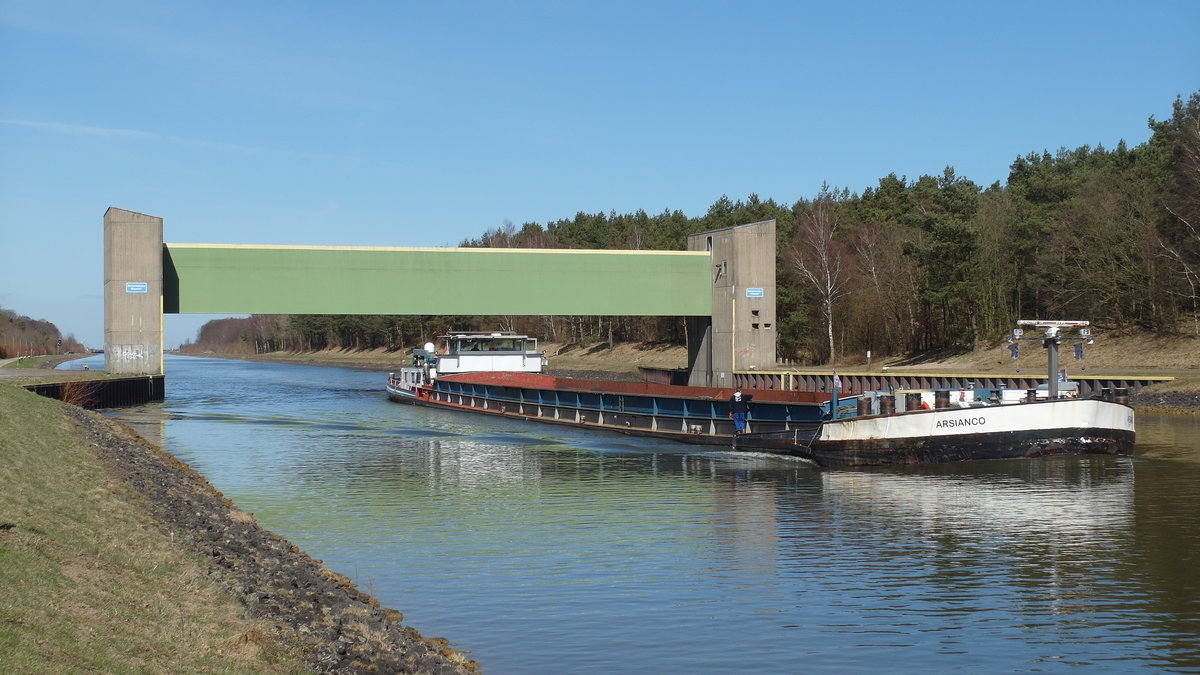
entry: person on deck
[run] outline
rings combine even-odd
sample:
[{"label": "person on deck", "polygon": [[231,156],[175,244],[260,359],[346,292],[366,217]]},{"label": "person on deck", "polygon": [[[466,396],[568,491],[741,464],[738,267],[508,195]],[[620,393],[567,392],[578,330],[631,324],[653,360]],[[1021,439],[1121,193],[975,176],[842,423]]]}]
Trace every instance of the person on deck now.
[{"label": "person on deck", "polygon": [[730,410],[729,415],[732,419],[734,424],[735,436],[734,442],[736,443],[736,435],[744,434],[748,409],[748,403],[753,397],[752,395],[744,394],[739,390],[735,390],[729,401],[729,406]]}]

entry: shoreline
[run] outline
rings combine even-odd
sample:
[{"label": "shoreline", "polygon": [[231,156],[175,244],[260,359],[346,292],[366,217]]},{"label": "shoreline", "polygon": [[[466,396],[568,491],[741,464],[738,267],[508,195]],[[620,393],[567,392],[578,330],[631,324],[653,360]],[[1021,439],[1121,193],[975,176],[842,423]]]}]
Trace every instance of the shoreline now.
[{"label": "shoreline", "polygon": [[[365,356],[351,352],[318,352],[275,352],[267,354],[177,353],[184,356],[332,367],[340,367],[387,372],[405,365],[405,360],[400,354],[390,359],[381,359],[376,352]],[[1130,403],[1135,409],[1176,414],[1200,414],[1200,391],[1175,390],[1170,383],[1149,388],[1130,396]],[[566,377],[641,381],[636,372],[608,367],[603,357],[586,360],[573,359],[569,361],[570,368],[547,368],[545,372]],[[920,365],[902,368],[891,367],[893,374],[925,372]],[[805,370],[837,370],[829,367],[817,367]],[[853,369],[845,368],[842,373],[852,373]],[[927,370],[939,370],[935,365]],[[551,357],[551,365],[557,359]],[[1150,371],[1140,370],[1146,374]]]},{"label": "shoreline", "polygon": [[[678,367],[678,355],[659,347],[649,350],[633,347],[633,353],[650,351],[648,358],[628,358],[629,349],[624,354],[627,358],[615,359],[602,353],[603,349],[589,349],[568,346],[559,348],[563,352],[583,351],[583,356],[551,356],[551,362],[566,363],[562,368],[548,367],[545,372],[563,377],[607,380],[640,381],[636,366],[645,365],[666,368]],[[327,350],[308,352],[273,352],[266,354],[222,353],[216,352],[200,353],[170,352],[177,355],[201,358],[213,358],[299,365],[338,367],[385,372],[397,369],[407,362],[402,352]],[[1182,376],[1177,370],[1137,369],[1138,373],[1168,375],[1179,378],[1173,382],[1148,388],[1130,396],[1130,403],[1135,409],[1180,414],[1200,414],[1200,390],[1194,390],[1196,375],[1189,373]],[[75,372],[51,370],[58,364],[75,359],[88,357],[94,354],[52,356],[41,368],[18,370],[0,367],[0,380],[7,376],[22,376],[26,378],[54,373]],[[890,367],[893,374],[917,374],[945,369],[936,364]],[[98,376],[103,371],[89,371],[87,376],[78,371],[79,378]],[[816,371],[837,370],[826,366],[803,369]],[[620,369],[612,366],[614,359],[624,364]],[[842,373],[853,373],[855,368],[842,368]],[[967,370],[965,366],[953,370]]]},{"label": "shoreline", "polygon": [[74,406],[63,405],[63,414],[79,431],[83,441],[110,466],[113,475],[143,498],[150,515],[157,520],[158,529],[207,562],[212,576],[241,603],[249,615],[272,623],[277,639],[304,652],[306,665],[321,673],[398,672],[478,673],[478,665],[442,638],[427,638],[402,623],[403,616],[357,588],[350,580],[327,569],[284,538],[257,525],[251,514],[241,511],[195,471],[120,423]]}]

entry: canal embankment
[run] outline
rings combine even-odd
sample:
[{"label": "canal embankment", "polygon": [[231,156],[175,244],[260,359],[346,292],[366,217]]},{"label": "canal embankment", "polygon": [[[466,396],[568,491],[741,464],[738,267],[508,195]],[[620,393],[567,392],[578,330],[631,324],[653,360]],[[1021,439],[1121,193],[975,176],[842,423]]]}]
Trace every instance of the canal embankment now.
[{"label": "canal embankment", "polygon": [[427,639],[402,623],[402,614],[386,607],[279,536],[264,529],[189,468],[123,426],[94,413],[9,386],[0,386],[0,586],[0,655],[8,672],[148,671],[295,672],[419,672],[466,673],[478,670],[472,661],[440,639]]},{"label": "canal embankment", "polygon": [[[1086,359],[1062,361],[1070,377],[1129,380],[1148,378],[1163,381],[1133,391],[1129,401],[1136,407],[1200,415],[1200,339],[1186,337],[1160,338],[1138,333],[1111,335],[1086,348]],[[978,377],[981,381],[1046,377],[1046,358],[1044,349],[1026,347],[1018,360],[1012,360],[1007,349],[1000,345],[971,352],[900,356],[874,359],[847,357],[834,365],[816,366],[793,364],[782,365],[780,372],[839,374],[843,377],[862,376],[880,382],[937,379],[953,374],[959,377]],[[542,343],[548,359],[547,371],[558,376],[592,379],[638,380],[640,368],[665,370],[684,368],[687,362],[686,347],[661,343],[575,344]],[[408,362],[405,351],[365,350],[323,350],[304,352],[273,352],[264,354],[188,352],[188,356],[205,356],[293,364],[345,367],[383,371],[395,370]]]}]

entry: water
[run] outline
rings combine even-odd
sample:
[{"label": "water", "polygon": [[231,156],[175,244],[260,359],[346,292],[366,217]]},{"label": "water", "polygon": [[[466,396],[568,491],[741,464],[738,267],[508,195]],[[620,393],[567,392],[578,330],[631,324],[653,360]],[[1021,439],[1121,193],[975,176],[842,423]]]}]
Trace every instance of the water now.
[{"label": "water", "polygon": [[1200,418],[1141,414],[1135,458],[1079,457],[971,463],[906,470],[818,470],[800,461],[699,450],[692,446],[392,404],[382,394],[384,374],[356,370],[169,357],[166,402],[115,414],[198,471],[255,518],[398,610],[425,636],[443,636],[475,658],[487,673],[1068,671],[1075,670],[1200,672],[1200,480]]}]

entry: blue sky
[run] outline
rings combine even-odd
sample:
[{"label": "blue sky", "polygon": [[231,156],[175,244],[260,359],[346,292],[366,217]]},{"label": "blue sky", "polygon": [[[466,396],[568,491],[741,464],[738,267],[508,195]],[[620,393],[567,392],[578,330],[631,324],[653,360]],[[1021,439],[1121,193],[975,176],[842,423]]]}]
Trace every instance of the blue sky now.
[{"label": "blue sky", "polygon": [[[102,344],[102,216],[109,205],[163,217],[167,242],[399,246],[451,246],[505,223],[544,222],[586,212],[678,209],[697,217],[722,195],[741,200],[752,193],[786,203],[815,195],[823,182],[858,192],[892,171],[912,179],[950,166],[981,185],[1004,180],[1013,159],[1030,151],[1147,140],[1147,117],[1167,118],[1174,98],[1200,90],[1200,3],[1191,0],[1130,2],[464,2],[59,2],[0,0],[0,307],[50,321],[94,347]],[[192,338],[205,316],[167,316],[167,346]]]}]

